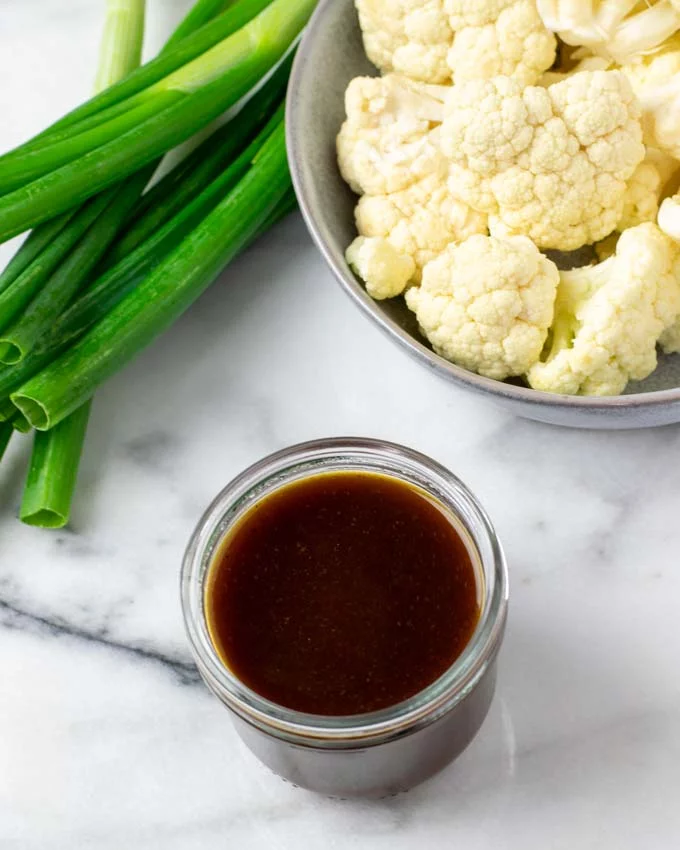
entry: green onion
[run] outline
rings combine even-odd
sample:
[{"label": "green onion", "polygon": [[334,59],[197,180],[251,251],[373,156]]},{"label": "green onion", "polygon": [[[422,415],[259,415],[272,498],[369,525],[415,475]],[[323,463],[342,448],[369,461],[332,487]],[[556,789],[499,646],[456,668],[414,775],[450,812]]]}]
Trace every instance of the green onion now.
[{"label": "green onion", "polygon": [[125,77],[141,64],[145,16],[145,0],[138,0],[123,2],[116,0],[109,0],[107,7],[107,14],[100,51],[99,68],[95,83],[95,90],[99,91],[104,90]]},{"label": "green onion", "polygon": [[15,191],[0,198],[0,240],[8,238],[41,221],[51,218],[140,168],[171,147],[181,142],[239,100],[283,55],[299,34],[317,0],[275,0],[261,14],[232,36],[166,79],[161,87],[151,87],[161,93],[176,91],[185,95],[180,101],[108,143],[88,152],[80,151],[73,161]]},{"label": "green onion", "polygon": [[[233,153],[233,142],[242,147],[259,130],[277,97],[281,99],[284,92],[284,76],[288,69],[284,65],[248,103],[241,112],[200,146],[190,158],[197,165],[212,162],[218,174],[213,178],[212,169],[183,169],[184,162],[178,165],[179,179],[172,171],[162,183],[165,191],[155,200],[167,210],[181,207],[170,220],[158,227],[158,204],[150,208],[138,218],[128,235],[137,244],[139,234],[151,232],[143,242],[135,247],[130,243],[121,257],[118,250],[109,251],[103,272],[54,323],[32,352],[21,362],[10,367],[0,368],[0,399],[4,398],[61,353],[93,324],[100,320],[192,231],[247,171],[252,157],[269,133],[267,127],[225,171],[215,137],[229,139],[228,150]],[[263,227],[261,233],[292,208],[291,190]]]},{"label": "green onion", "polygon": [[10,420],[16,413],[17,409],[7,397],[4,397],[0,403],[0,423],[4,423]]},{"label": "green onion", "polygon": [[[160,55],[129,75],[123,80],[95,96],[62,118],[37,136],[0,158],[0,164],[24,152],[37,149],[60,140],[68,139],[73,133],[86,131],[119,114],[130,106],[134,97],[138,103],[145,92],[171,74],[201,56],[213,47],[237,32],[269,5],[272,0],[242,0],[229,4],[227,11],[212,20],[216,0],[199,0],[169,40]],[[190,19],[194,16],[198,19],[209,21],[197,31],[187,36],[181,36],[191,24]]]},{"label": "green onion", "polygon": [[65,227],[73,218],[76,212],[74,208],[32,231],[0,275],[0,293],[16,280],[43,252],[52,245],[56,237],[61,234]]},{"label": "green onion", "polygon": [[[0,367],[0,421],[15,414],[16,408],[7,395],[18,388],[54,360],[76,341],[91,327],[102,319],[130,292],[135,289],[147,273],[169,254],[181,238],[182,228],[187,221],[183,219],[167,229],[162,237],[152,245],[146,244],[140,252],[130,256],[108,272],[59,317],[49,335],[43,339],[35,350],[18,365]],[[291,187],[249,242],[243,244],[243,250],[293,210],[298,202]]]},{"label": "green onion", "polygon": [[14,430],[21,433],[29,433],[32,429],[32,427],[22,412],[18,410],[16,410],[14,415],[8,420]]},{"label": "green onion", "polygon": [[197,31],[227,9],[235,4],[236,0],[199,0],[187,14],[182,22],[175,30],[173,34],[166,44],[165,49],[173,46]]},{"label": "green onion", "polygon": [[[58,316],[87,281],[92,271],[116,237],[147,182],[148,174],[142,172],[115,188],[97,196],[77,215],[82,216],[87,213],[90,206],[103,206],[103,215],[99,216],[54,272],[44,283],[40,291],[30,302],[20,317],[0,334],[0,361],[11,364],[19,362],[30,352],[40,338],[49,331]],[[3,296],[10,296],[19,290],[16,284],[0,295],[0,327],[4,326],[2,306]],[[68,227],[67,231],[71,234],[74,228]]]},{"label": "green onion", "polygon": [[[41,274],[48,275],[68,252],[79,237],[62,239],[60,243],[62,249],[61,254],[54,250],[45,258],[41,257],[43,251],[49,249],[57,236],[75,215],[78,208],[73,208],[33,230],[0,276],[0,293],[18,278],[32,263],[40,258]],[[166,48],[175,44],[223,10],[229,4],[224,0],[199,0],[175,31],[166,44]],[[115,81],[110,67],[106,75],[100,68],[101,82],[108,76],[110,85]],[[149,166],[149,179],[155,169],[155,163]],[[133,19],[139,23],[139,14],[135,18],[133,9]],[[133,71],[131,66],[126,72]],[[44,271],[47,264],[49,271]]]},{"label": "green onion", "polygon": [[0,329],[6,328],[25,308],[45,284],[62,259],[73,247],[108,205],[113,197],[109,191],[93,199],[80,210],[67,226],[62,228],[49,246],[17,277],[0,294]]},{"label": "green onion", "polygon": [[267,82],[230,121],[216,131],[162,179],[143,195],[132,214],[133,222],[123,234],[106,258],[111,265],[126,256],[153,234],[167,221],[184,207],[228,166],[234,157],[257,130],[262,127],[284,95],[292,63],[292,54],[281,65]]},{"label": "green onion", "polygon": [[0,461],[2,459],[14,430],[10,424],[6,422],[2,422],[0,425]]},{"label": "green onion", "polygon": [[45,528],[57,528],[65,526],[69,519],[71,505],[90,409],[90,403],[86,403],[49,432],[36,432],[30,466],[20,511],[20,518],[24,523]]},{"label": "green onion", "polygon": [[[84,209],[95,204],[103,198],[107,203],[104,211],[58,269],[19,321],[0,342],[7,350],[5,355],[11,355],[14,346],[19,360],[45,332],[75,292],[79,289],[116,235],[148,181],[149,174],[141,173],[94,199]],[[87,402],[50,432],[36,434],[19,519],[28,524],[44,527],[61,527],[67,523],[92,402]],[[144,28],[145,0],[110,0],[102,45],[96,86],[104,88],[124,76],[140,63]],[[20,410],[10,421],[15,430],[29,430],[30,425]],[[65,229],[70,230],[72,225],[68,222]]]},{"label": "green onion", "polygon": [[44,430],[53,427],[90,398],[98,386],[121,368],[186,310],[208,286],[226,264],[253,238],[288,192],[290,180],[287,164],[283,121],[280,121],[255,158],[248,173],[229,194],[182,243],[133,290],[77,343],[49,366],[31,379],[11,396],[13,402],[24,414],[32,426]]}]

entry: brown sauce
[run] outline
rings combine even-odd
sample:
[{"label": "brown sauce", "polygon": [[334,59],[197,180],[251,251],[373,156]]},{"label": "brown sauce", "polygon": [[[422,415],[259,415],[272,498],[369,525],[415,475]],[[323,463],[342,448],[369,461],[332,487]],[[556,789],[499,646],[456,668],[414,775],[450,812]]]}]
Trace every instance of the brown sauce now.
[{"label": "brown sauce", "polygon": [[280,488],[249,511],[222,545],[209,571],[205,599],[206,616],[211,639],[222,660],[245,685],[269,700],[295,710],[323,715],[355,715],[391,706],[421,691],[445,672],[467,645],[479,619],[478,590],[474,567],[466,545],[448,517],[420,491],[396,479],[372,473],[344,472],[322,474]]}]

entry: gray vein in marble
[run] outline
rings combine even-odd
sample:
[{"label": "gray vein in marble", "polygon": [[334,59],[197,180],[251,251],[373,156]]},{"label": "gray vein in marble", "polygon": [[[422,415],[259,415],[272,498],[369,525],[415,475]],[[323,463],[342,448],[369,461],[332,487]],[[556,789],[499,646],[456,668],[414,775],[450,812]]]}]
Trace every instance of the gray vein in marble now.
[{"label": "gray vein in marble", "polygon": [[0,628],[14,629],[57,638],[69,638],[100,646],[112,651],[125,654],[136,659],[160,665],[176,676],[180,684],[187,686],[198,685],[201,681],[200,676],[194,664],[190,661],[168,655],[140,644],[127,643],[110,638],[105,631],[88,630],[70,623],[59,617],[49,616],[31,611],[0,597]]}]

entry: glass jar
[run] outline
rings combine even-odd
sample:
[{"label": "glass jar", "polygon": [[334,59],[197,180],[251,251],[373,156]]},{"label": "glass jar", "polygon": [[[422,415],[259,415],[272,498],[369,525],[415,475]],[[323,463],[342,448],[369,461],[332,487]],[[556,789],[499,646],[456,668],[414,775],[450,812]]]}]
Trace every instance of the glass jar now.
[{"label": "glass jar", "polygon": [[[231,710],[238,733],[251,751],[276,773],[298,786],[333,796],[385,796],[408,789],[438,772],[459,755],[475,736],[488,711],[495,687],[496,661],[505,628],[508,594],[508,579],[504,555],[488,517],[471,492],[445,468],[420,453],[398,445],[374,440],[349,438],[324,440],[297,445],[265,458],[242,473],[219,494],[199,522],[186,550],[181,577],[181,595],[185,625],[198,668],[209,689]],[[214,558],[226,536],[247,511],[274,490],[306,477],[337,471],[365,471],[390,476],[422,489],[441,505],[468,546],[477,575],[480,609],[479,623],[465,651],[439,679],[406,701],[370,714],[334,717],[303,714],[270,702],[242,684],[219,657],[209,637],[204,602],[206,579]]]}]

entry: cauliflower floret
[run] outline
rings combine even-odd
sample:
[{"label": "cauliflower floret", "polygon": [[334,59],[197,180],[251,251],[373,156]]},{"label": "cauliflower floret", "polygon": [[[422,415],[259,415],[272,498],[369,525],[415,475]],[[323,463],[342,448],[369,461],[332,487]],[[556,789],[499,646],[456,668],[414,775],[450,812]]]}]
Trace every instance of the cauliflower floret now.
[{"label": "cauliflower floret", "polygon": [[452,193],[489,217],[492,235],[528,235],[539,247],[569,251],[602,239],[615,229],[623,213],[627,183],[644,157],[639,107],[625,76],[617,71],[580,72],[548,88],[522,86],[515,80],[505,77],[467,82],[453,88],[446,102],[446,116],[441,129],[441,148],[451,161],[450,184]]},{"label": "cauliflower floret", "polygon": [[401,294],[415,273],[415,265],[411,257],[400,253],[385,239],[377,237],[368,238],[361,236],[353,241],[346,253],[347,262],[361,279],[365,281],[367,292],[376,300],[389,299]]},{"label": "cauliflower floret", "polygon": [[543,360],[528,371],[528,381],[534,389],[555,393],[605,396],[621,394],[630,380],[642,380],[654,370],[657,364],[656,345],[663,331],[671,326],[680,312],[680,264],[678,248],[654,223],[646,223],[624,231],[618,242],[615,255],[597,265],[561,273],[551,342]]},{"label": "cauliflower floret", "polygon": [[346,117],[337,139],[338,161],[342,175],[356,193],[385,194],[400,191],[433,173],[445,174],[447,165],[439,147],[435,130],[443,116],[443,103],[429,93],[429,87],[396,75],[389,75],[381,78],[357,77],[350,82],[345,95]]},{"label": "cauliflower floret", "polygon": [[447,56],[454,36],[441,0],[355,0],[366,52],[369,59],[382,71],[394,71],[425,82],[443,83],[451,80],[451,70],[447,62]]},{"label": "cauliflower floret", "polygon": [[635,60],[621,66],[621,70],[627,77],[642,106],[642,122],[645,141],[647,145],[655,147],[676,159],[680,159],[680,77],[680,35],[667,41],[660,50],[645,56],[639,56]]},{"label": "cauliflower floret", "polygon": [[604,57],[621,63],[654,51],[680,28],[680,2],[676,0],[586,0],[537,0],[538,10],[546,26],[554,32],[558,33],[562,41],[569,45],[581,45]]},{"label": "cauliflower floret", "polygon": [[467,0],[356,0],[366,53],[371,61],[383,72],[393,71],[423,82],[439,83],[506,74],[517,78],[527,84],[536,82],[542,72],[553,64],[556,53],[556,39],[542,23],[534,0],[487,0],[471,3]]},{"label": "cauliflower floret", "polygon": [[[680,251],[680,193],[670,198],[665,199],[661,205],[658,215],[658,224],[661,230],[678,245]],[[661,335],[660,342],[661,347],[665,353],[675,353],[680,352],[680,318]]]},{"label": "cauliflower floret", "polygon": [[536,8],[536,0],[516,0],[479,3],[471,3],[467,0],[444,0],[451,25],[456,32],[448,58],[448,63],[453,73],[453,79],[456,84],[465,80],[484,78],[488,79],[500,75],[511,76],[527,86],[536,83],[544,71],[553,65],[556,54],[556,40],[543,24]]},{"label": "cauliflower floret", "polygon": [[[372,196],[366,195],[360,199],[355,213],[358,232],[364,236],[385,238],[401,255],[410,257],[414,263],[414,271],[411,282],[420,282],[422,268],[449,244],[462,241],[474,234],[487,232],[487,216],[471,209],[468,205],[452,196],[444,175],[432,175],[405,190],[387,195]],[[361,275],[368,285],[369,279]]]},{"label": "cauliflower floret", "polygon": [[661,173],[653,163],[645,160],[637,168],[627,184],[622,215],[616,227],[621,231],[645,222],[655,221],[659,207],[659,200],[663,186]]},{"label": "cauliflower floret", "polygon": [[525,373],[539,358],[552,322],[559,273],[555,264],[542,255],[527,237],[512,237],[505,239],[476,235],[458,245],[450,246],[424,268],[422,286],[406,291],[406,303],[416,315],[421,328],[437,353],[465,368],[498,380]]}]

